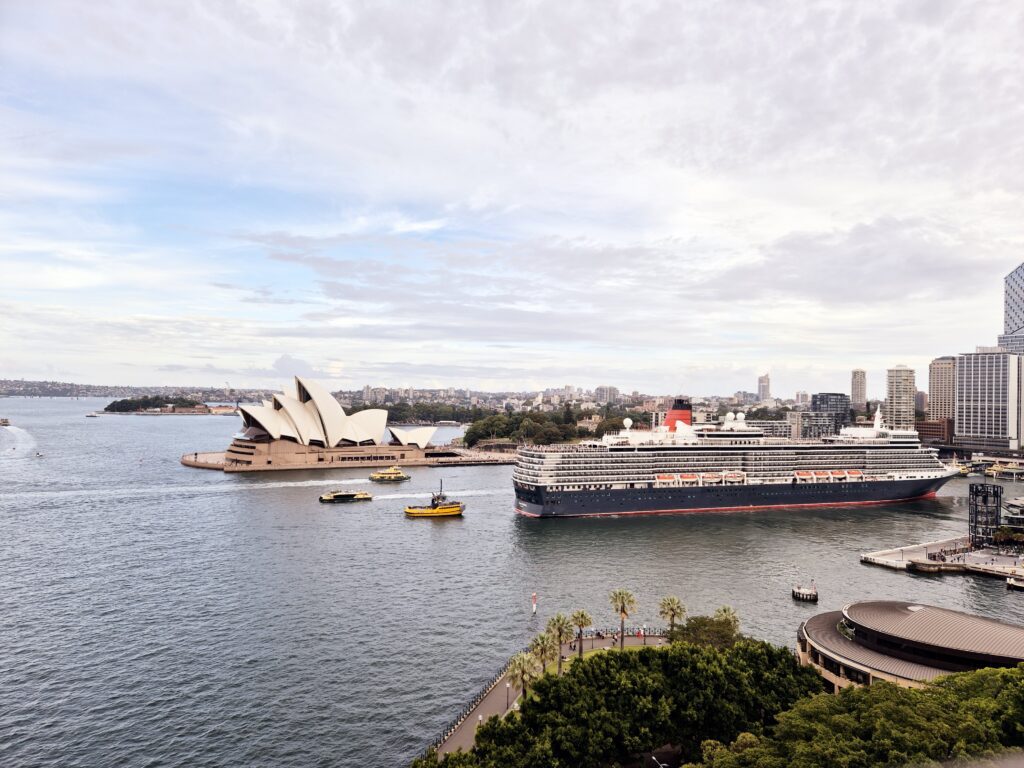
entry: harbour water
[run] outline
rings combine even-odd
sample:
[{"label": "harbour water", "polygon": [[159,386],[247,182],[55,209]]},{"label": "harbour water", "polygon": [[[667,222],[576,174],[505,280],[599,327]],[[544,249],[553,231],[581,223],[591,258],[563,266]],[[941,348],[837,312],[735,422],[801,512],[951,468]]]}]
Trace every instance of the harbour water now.
[{"label": "harbour water", "polygon": [[[414,755],[513,651],[523,646],[553,612],[587,607],[602,626],[617,623],[605,596],[614,587],[629,587],[640,600],[637,622],[660,626],[655,607],[661,595],[677,594],[691,612],[708,612],[725,603],[738,610],[745,633],[791,647],[801,619],[863,597],[916,600],[1024,623],[1024,595],[1008,592],[999,580],[970,576],[913,576],[859,564],[861,552],[953,536],[966,530],[968,478],[949,483],[936,501],[877,507],[619,519],[529,520],[514,515],[509,467],[410,468],[411,481],[395,488],[371,485],[366,470],[239,476],[182,467],[177,458],[185,452],[224,447],[239,424],[233,417],[83,417],[106,400],[5,400],[0,409],[15,427],[0,430],[0,764],[84,766],[365,765],[371,760],[401,765]],[[427,499],[441,477],[449,494],[468,503],[463,519],[409,520],[401,512],[408,499]],[[334,486],[372,490],[375,501],[357,505],[320,505],[317,495]],[[815,578],[821,598],[817,606],[791,601],[790,585]],[[530,593],[539,593],[538,615],[530,616]],[[1008,485],[1006,495],[1024,495],[1024,486]]]}]

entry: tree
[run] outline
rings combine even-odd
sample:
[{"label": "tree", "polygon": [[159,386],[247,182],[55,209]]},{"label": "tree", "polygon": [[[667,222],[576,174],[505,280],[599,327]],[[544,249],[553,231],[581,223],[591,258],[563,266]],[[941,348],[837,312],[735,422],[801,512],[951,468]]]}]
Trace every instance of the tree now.
[{"label": "tree", "polygon": [[557,673],[560,677],[562,673],[562,661],[561,646],[571,640],[573,636],[573,626],[565,615],[561,613],[557,613],[549,619],[546,626],[546,633],[552,636],[558,642],[557,665]]},{"label": "tree", "polygon": [[743,638],[737,631],[737,626],[734,620],[728,617],[690,616],[683,625],[679,625],[669,634],[673,642],[683,642],[701,646],[706,646],[724,650],[730,648]]},{"label": "tree", "polygon": [[556,638],[549,633],[545,631],[534,638],[530,645],[530,650],[540,664],[542,675],[545,671],[549,663],[553,662],[560,657],[560,647]]},{"label": "tree", "polygon": [[722,621],[726,622],[731,625],[735,633],[739,633],[740,623],[739,618],[735,611],[729,606],[722,606],[716,610],[713,618]]},{"label": "tree", "polygon": [[583,630],[587,627],[593,625],[593,620],[590,614],[586,610],[580,609],[573,612],[570,618],[572,625],[578,628],[578,658],[583,659]]},{"label": "tree", "polygon": [[669,622],[669,628],[670,636],[674,633],[676,621],[685,617],[686,611],[684,606],[677,596],[666,596],[660,601],[659,608],[659,616],[663,619]]},{"label": "tree", "polygon": [[539,675],[537,664],[537,659],[532,654],[524,653],[518,653],[510,659],[508,670],[508,675],[510,679],[520,690],[525,697],[529,684],[538,679]]},{"label": "tree", "polygon": [[620,615],[620,650],[624,649],[624,639],[625,621],[631,613],[635,612],[637,608],[637,602],[635,597],[629,590],[619,588],[611,592],[609,596],[609,600],[613,608]]}]

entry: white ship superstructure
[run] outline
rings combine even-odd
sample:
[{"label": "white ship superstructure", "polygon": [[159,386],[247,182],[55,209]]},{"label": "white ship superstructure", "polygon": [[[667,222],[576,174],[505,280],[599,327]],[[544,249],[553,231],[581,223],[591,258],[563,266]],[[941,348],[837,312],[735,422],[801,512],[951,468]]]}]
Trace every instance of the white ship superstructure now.
[{"label": "white ship superstructure", "polygon": [[746,425],[742,414],[728,416],[722,427],[696,428],[680,421],[671,429],[633,430],[628,423],[623,431],[577,445],[521,448],[513,474],[518,510],[528,515],[555,516],[664,512],[802,505],[822,505],[895,501],[931,495],[957,471],[941,462],[934,449],[923,447],[915,431],[885,428],[878,412],[872,427],[847,427],[838,434],[817,440],[770,438]]}]

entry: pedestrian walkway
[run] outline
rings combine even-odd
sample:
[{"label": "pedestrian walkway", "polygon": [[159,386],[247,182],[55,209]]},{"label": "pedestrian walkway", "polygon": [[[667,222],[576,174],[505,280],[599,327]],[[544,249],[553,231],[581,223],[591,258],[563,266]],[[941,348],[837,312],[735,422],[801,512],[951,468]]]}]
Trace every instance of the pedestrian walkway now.
[{"label": "pedestrian walkway", "polygon": [[[473,746],[476,730],[480,724],[495,715],[502,716],[515,706],[521,693],[506,674],[499,678],[476,706],[437,749],[438,756],[461,749],[467,751]],[[663,637],[651,635],[640,637],[633,635],[626,635],[625,646],[658,645],[664,643]],[[618,642],[607,638],[583,638],[584,653],[594,649],[618,647]],[[561,650],[562,656],[571,657],[574,653],[566,643]]]}]

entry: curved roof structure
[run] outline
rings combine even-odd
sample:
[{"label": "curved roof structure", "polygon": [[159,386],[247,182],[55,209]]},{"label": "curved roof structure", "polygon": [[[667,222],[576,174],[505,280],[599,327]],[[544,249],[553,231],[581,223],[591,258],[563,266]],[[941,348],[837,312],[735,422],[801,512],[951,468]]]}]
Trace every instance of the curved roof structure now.
[{"label": "curved roof structure", "polygon": [[962,654],[989,658],[1013,663],[1024,661],[1024,627],[944,608],[898,601],[866,601],[846,605],[842,612],[847,621],[854,626],[910,645],[944,649]]},{"label": "curved roof structure", "polygon": [[[318,382],[295,376],[293,391],[276,394],[271,401],[264,401],[262,405],[240,405],[244,427],[260,429],[273,439],[288,439],[302,444],[335,447],[345,444],[355,445],[380,444],[387,429],[388,411],[381,409],[370,409],[348,415],[326,388]],[[430,427],[410,430],[391,430],[397,441],[404,445],[417,445],[424,449],[435,431]]]},{"label": "curved roof structure", "polygon": [[436,427],[422,427],[410,429],[403,429],[392,427],[389,430],[396,441],[402,445],[415,445],[421,448],[426,448],[436,431]]},{"label": "curved roof structure", "polygon": [[908,680],[919,681],[931,680],[943,675],[950,674],[948,670],[888,655],[860,644],[839,631],[838,626],[843,617],[842,611],[833,611],[816,615],[806,621],[801,628],[809,640],[815,645],[843,663],[849,663],[868,670],[873,670]]}]

